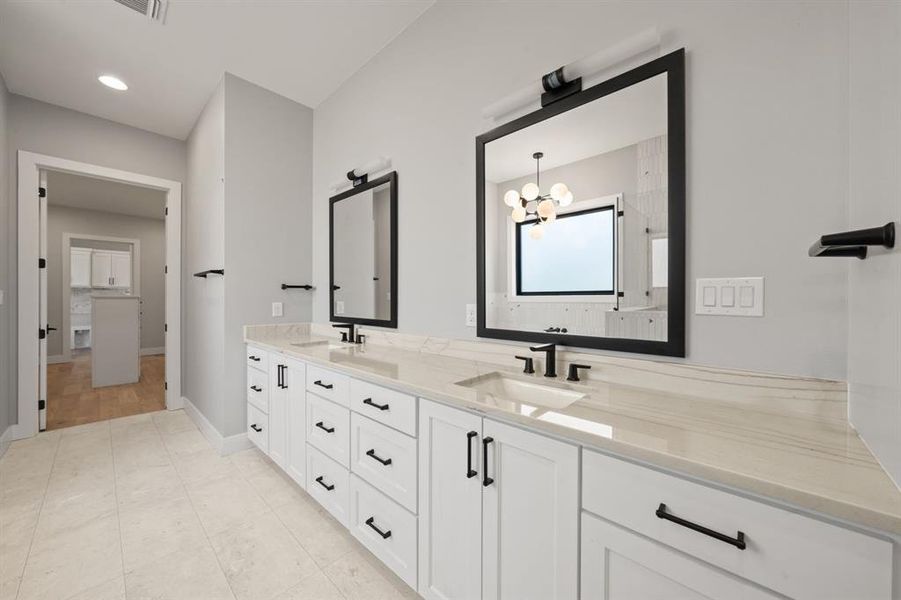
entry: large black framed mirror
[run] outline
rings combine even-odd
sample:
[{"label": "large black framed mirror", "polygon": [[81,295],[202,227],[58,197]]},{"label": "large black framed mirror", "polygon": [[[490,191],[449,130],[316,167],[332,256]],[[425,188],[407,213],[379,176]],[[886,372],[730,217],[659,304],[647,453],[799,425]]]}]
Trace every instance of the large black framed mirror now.
[{"label": "large black framed mirror", "polygon": [[569,96],[476,137],[477,212],[477,336],[482,337],[672,356],[685,356],[685,105],[684,50],[678,50]]},{"label": "large black framed mirror", "polygon": [[393,171],[385,175],[361,184],[330,198],[330,320],[351,323],[397,328],[397,304],[397,173]]}]

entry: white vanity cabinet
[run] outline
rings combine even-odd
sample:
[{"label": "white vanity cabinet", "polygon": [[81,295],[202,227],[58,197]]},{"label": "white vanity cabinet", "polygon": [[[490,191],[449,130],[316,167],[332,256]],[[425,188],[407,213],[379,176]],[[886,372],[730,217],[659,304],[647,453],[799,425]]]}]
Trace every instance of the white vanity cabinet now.
[{"label": "white vanity cabinet", "polygon": [[420,594],[427,598],[540,599],[575,599],[578,594],[579,511],[579,447],[420,399]]}]

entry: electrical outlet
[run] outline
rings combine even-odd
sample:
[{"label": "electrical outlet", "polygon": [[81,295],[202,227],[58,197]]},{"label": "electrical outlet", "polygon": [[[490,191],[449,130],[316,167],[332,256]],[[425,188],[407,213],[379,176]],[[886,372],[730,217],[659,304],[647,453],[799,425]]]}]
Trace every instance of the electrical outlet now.
[{"label": "electrical outlet", "polygon": [[466,326],[471,327],[476,327],[476,304],[466,304]]},{"label": "electrical outlet", "polygon": [[283,317],[283,302],[272,302],[272,317]]}]

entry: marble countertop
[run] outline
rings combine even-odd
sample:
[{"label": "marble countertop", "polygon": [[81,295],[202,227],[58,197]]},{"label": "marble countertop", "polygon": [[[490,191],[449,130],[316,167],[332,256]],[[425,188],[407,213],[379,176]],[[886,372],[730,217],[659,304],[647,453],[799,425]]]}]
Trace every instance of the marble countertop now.
[{"label": "marble countertop", "polygon": [[[495,373],[546,386],[549,382],[539,374],[523,375],[512,358],[518,347],[503,346],[509,365],[479,354],[479,341],[451,352],[445,343],[440,351],[403,343],[403,334],[362,345],[341,344],[331,331],[327,337],[305,326],[246,326],[245,341],[318,365],[338,369],[347,374],[437,401],[466,408],[617,455],[862,526],[901,535],[901,494],[844,417],[845,404],[835,400],[834,382],[729,373],[635,359],[609,359],[596,355],[577,354],[581,363],[588,355],[599,361],[589,372],[591,379],[575,384],[566,383],[563,358],[557,367],[561,375],[551,385],[581,392],[584,398],[564,408],[552,410],[509,401],[458,383]],[[620,375],[630,360],[638,365],[631,379]],[[775,385],[784,393],[780,396],[772,391]]]}]

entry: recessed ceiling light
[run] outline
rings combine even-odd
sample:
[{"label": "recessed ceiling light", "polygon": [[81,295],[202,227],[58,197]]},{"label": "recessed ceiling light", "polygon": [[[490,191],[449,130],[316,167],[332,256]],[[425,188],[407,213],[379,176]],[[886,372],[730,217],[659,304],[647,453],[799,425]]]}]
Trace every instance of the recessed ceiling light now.
[{"label": "recessed ceiling light", "polygon": [[102,75],[97,78],[101,83],[108,87],[118,91],[124,91],[128,89],[128,87],[123,81],[116,77],[111,75]]}]

